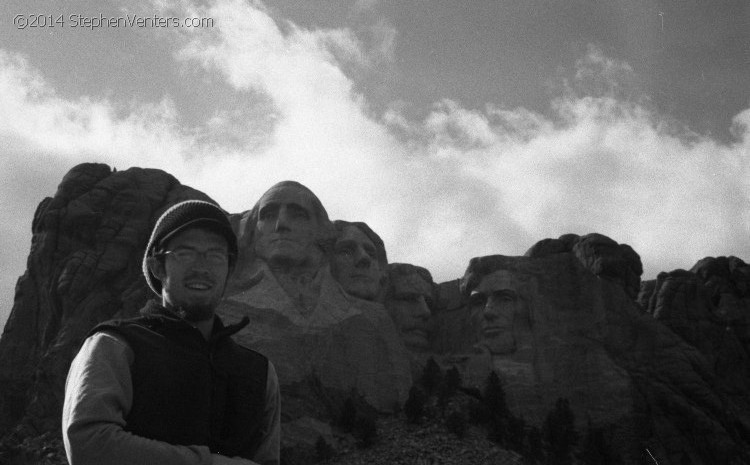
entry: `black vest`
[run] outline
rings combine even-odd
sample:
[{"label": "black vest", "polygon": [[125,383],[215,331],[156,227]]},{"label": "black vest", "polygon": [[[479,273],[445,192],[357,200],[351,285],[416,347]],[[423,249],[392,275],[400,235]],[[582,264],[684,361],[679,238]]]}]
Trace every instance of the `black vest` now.
[{"label": "black vest", "polygon": [[102,323],[92,330],[91,334],[104,330],[113,332],[126,340],[134,352],[134,360],[131,370],[133,390],[133,401],[131,410],[127,416],[125,429],[136,435],[177,445],[207,445],[213,453],[252,459],[265,432],[261,429],[265,402],[268,361],[263,355],[235,343],[230,336],[248,324],[247,319],[236,325],[224,327],[219,318],[215,318],[211,339],[207,342],[199,331],[171,312],[151,301],[141,312],[144,316],[126,320],[118,320]]}]

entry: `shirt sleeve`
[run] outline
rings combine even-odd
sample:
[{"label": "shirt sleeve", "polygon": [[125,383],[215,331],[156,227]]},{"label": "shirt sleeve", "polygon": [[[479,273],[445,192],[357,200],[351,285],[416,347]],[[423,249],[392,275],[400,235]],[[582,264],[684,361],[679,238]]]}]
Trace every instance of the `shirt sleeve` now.
[{"label": "shirt sleeve", "polygon": [[255,455],[252,460],[262,465],[279,465],[280,461],[280,410],[281,412],[279,384],[277,374],[273,365],[269,359],[268,366],[266,392],[263,422],[264,435]]},{"label": "shirt sleeve", "polygon": [[99,332],[88,338],[72,363],[66,382],[62,421],[62,430],[65,449],[70,465],[126,465],[152,463],[163,465],[211,465],[213,460],[208,446],[179,446],[138,436],[124,430],[125,419],[132,405],[132,388],[130,367],[133,361],[133,352],[126,342],[111,333]]}]

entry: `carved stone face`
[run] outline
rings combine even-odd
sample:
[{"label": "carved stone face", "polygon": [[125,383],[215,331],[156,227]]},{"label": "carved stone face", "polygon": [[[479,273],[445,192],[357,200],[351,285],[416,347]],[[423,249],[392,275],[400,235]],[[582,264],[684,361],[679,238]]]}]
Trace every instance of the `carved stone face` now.
[{"label": "carved stone face", "polygon": [[366,234],[357,227],[353,226],[346,226],[335,244],[332,265],[332,272],[334,276],[348,294],[367,300],[374,300],[379,293],[384,270],[381,270],[377,257],[376,247]]},{"label": "carved stone face", "polygon": [[392,295],[386,304],[390,315],[400,332],[405,345],[412,350],[424,351],[430,348],[428,336],[431,314],[428,304],[432,298],[432,285],[416,273],[412,273],[404,275],[391,274]]},{"label": "carved stone face", "polygon": [[470,305],[472,313],[481,315],[481,341],[479,345],[485,346],[494,354],[509,354],[515,352],[518,347],[514,332],[514,328],[517,316],[524,310],[525,303],[520,299],[510,274],[507,270],[498,270],[482,278],[477,288],[472,291],[470,298]]},{"label": "carved stone face", "polygon": [[312,204],[309,193],[299,188],[292,186],[273,187],[263,195],[258,203],[258,219],[255,231],[255,250],[257,255],[270,263],[276,263],[285,265],[292,264],[304,263],[315,253],[316,241],[319,227]]}]

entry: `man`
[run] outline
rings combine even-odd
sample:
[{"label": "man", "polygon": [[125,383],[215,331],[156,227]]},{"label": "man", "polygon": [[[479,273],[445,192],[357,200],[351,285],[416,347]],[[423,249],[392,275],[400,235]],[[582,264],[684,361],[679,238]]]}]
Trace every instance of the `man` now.
[{"label": "man", "polygon": [[480,341],[477,346],[486,348],[491,353],[497,355],[512,354],[529,341],[518,341],[520,334],[530,331],[530,313],[526,303],[519,294],[518,284],[509,270],[503,269],[505,257],[499,256],[478,257],[471,260],[461,284],[462,291],[469,299],[470,314],[480,317]]},{"label": "man", "polygon": [[396,326],[399,330],[403,341],[408,349],[419,352],[429,350],[430,346],[429,340],[431,312],[429,306],[434,301],[434,284],[429,271],[424,268],[408,264],[394,263],[388,265],[389,287],[386,298],[385,305]]},{"label": "man", "polygon": [[338,220],[333,223],[335,228],[339,234],[334,246],[331,270],[333,275],[347,294],[369,301],[376,301],[380,295],[386,277],[387,257],[383,241],[367,224],[360,222],[349,222]]},{"label": "man", "polygon": [[214,204],[193,200],[180,203],[167,210],[156,223],[144,255],[143,269],[147,282],[162,302],[149,301],[138,318],[107,322],[94,328],[71,365],[66,387],[62,426],[66,453],[71,465],[128,464],[279,465],[280,405],[278,381],[274,367],[264,356],[236,344],[230,336],[248,324],[248,318],[235,325],[225,327],[214,311],[222,297],[237,256],[236,237],[224,212]]}]

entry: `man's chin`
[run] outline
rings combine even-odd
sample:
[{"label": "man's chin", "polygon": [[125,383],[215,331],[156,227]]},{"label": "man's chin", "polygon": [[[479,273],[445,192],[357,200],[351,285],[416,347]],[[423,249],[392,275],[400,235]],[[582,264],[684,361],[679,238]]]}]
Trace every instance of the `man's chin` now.
[{"label": "man's chin", "polygon": [[355,282],[350,284],[346,290],[347,293],[358,298],[366,300],[374,300],[377,295],[377,290],[372,286],[368,284],[358,283]]},{"label": "man's chin", "polygon": [[189,305],[183,305],[178,308],[181,314],[187,321],[194,322],[204,321],[213,318],[214,314],[215,305],[209,304],[193,304]]},{"label": "man's chin", "polygon": [[483,341],[482,344],[487,347],[490,352],[494,355],[506,355],[514,353],[517,349],[515,341],[513,338],[499,336],[495,338]]},{"label": "man's chin", "polygon": [[428,340],[426,336],[419,332],[415,334],[409,332],[403,336],[403,341],[407,348],[411,350],[421,352],[430,350],[430,345]]}]

